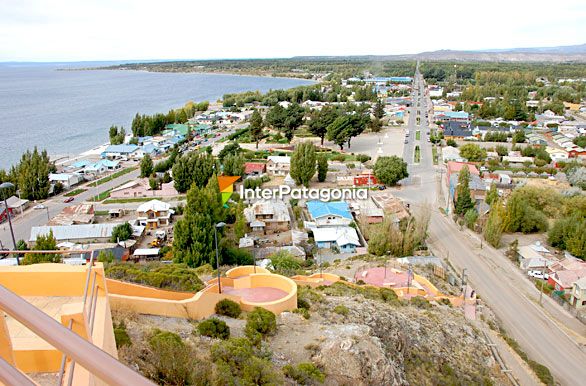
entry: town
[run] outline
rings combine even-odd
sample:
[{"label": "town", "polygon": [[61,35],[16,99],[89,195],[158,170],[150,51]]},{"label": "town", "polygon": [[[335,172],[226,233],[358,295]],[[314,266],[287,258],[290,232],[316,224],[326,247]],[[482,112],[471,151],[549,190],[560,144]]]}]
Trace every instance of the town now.
[{"label": "town", "polygon": [[[77,359],[79,353],[55,337],[59,328],[73,332],[71,340],[99,362],[104,351],[122,362],[103,360],[133,385],[142,382],[132,368],[158,384],[284,384],[429,384],[430,379],[441,379],[438,384],[579,384],[583,382],[586,323],[586,71],[585,65],[501,64],[389,61],[382,74],[357,66],[351,76],[301,69],[294,71],[317,83],[285,90],[228,94],[218,101],[191,101],[169,113],[136,114],[130,128],[111,126],[108,143],[71,158],[50,159],[45,151],[34,149],[9,171],[0,170],[1,222],[0,296],[12,304],[0,322],[0,356],[39,384],[95,384],[115,376]],[[400,325],[403,332],[392,337],[378,330],[386,323]],[[430,324],[430,340],[416,334],[417,326]],[[39,317],[23,323],[19,307]],[[403,347],[400,361],[390,347]],[[425,373],[416,364],[429,364]]]}]

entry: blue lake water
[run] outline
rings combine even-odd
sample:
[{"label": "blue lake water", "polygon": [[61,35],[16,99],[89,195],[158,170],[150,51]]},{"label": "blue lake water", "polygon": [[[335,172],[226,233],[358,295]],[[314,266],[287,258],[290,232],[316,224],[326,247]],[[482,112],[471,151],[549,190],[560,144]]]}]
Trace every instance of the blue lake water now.
[{"label": "blue lake water", "polygon": [[305,80],[279,78],[205,74],[153,73],[148,72],[100,70],[86,71],[56,71],[67,66],[62,64],[20,64],[0,63],[0,168],[7,168],[18,160],[23,152],[35,146],[46,149],[52,155],[74,155],[106,142],[108,138],[108,128],[112,125],[123,125],[129,132],[132,119],[137,112],[151,114],[183,106],[188,101],[215,101],[226,93],[256,90],[263,92],[273,89],[288,88],[313,83]]}]

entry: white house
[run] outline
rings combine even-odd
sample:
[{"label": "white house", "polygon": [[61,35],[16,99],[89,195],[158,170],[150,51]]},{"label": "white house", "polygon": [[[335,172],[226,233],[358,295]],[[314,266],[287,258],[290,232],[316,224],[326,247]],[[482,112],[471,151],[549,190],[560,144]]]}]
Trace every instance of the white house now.
[{"label": "white house", "polygon": [[360,242],[356,231],[353,227],[341,226],[339,227],[335,227],[313,228],[312,229],[314,235],[314,239],[318,248],[336,248],[340,250],[340,252],[355,252],[356,248],[360,246]]},{"label": "white house", "polygon": [[82,177],[76,173],[50,173],[49,176],[49,180],[51,184],[61,183],[66,190],[79,183],[82,181]]},{"label": "white house", "polygon": [[291,158],[287,156],[269,156],[267,164],[267,173],[272,176],[286,176],[290,171]]}]

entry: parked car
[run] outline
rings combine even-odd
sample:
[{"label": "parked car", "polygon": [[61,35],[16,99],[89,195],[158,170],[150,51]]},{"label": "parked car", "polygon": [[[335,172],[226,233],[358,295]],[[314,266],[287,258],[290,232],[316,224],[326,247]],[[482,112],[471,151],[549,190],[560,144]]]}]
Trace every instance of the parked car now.
[{"label": "parked car", "polygon": [[69,203],[73,201],[74,199],[74,197],[69,197],[65,199],[64,202],[65,203]]},{"label": "parked car", "polygon": [[35,205],[33,208],[33,209],[38,210],[45,209],[45,206],[42,204],[37,204],[39,205]]},{"label": "parked car", "polygon": [[550,276],[546,273],[541,272],[543,271],[534,270],[532,271],[528,271],[527,275],[536,279],[547,280],[549,277]]}]

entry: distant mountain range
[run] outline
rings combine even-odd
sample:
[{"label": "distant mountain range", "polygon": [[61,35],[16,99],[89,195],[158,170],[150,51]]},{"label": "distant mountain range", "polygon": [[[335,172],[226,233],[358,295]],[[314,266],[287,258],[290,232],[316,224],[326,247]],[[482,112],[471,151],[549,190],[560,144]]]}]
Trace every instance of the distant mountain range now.
[{"label": "distant mountain range", "polygon": [[521,62],[586,62],[586,44],[579,45],[548,47],[522,48],[498,49],[474,50],[439,50],[419,53],[415,54],[354,56],[346,57],[296,57],[295,59],[354,59],[385,60],[411,60],[415,59],[419,60],[456,61],[490,61]]}]

